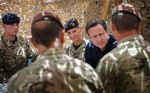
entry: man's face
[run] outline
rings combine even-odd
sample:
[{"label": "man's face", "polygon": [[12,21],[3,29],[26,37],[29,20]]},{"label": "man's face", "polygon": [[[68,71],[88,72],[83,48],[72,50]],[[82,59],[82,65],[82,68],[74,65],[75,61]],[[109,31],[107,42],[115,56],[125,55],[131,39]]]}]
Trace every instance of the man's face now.
[{"label": "man's face", "polygon": [[66,32],[69,38],[74,42],[76,42],[81,36],[81,29],[77,27],[72,29],[71,29]]},{"label": "man's face", "polygon": [[104,50],[106,45],[107,45],[109,37],[108,39],[108,33],[106,32],[101,24],[99,24],[89,29],[88,32],[90,39],[93,43],[94,45],[98,47],[102,50]]},{"label": "man's face", "polygon": [[5,34],[7,34],[11,36],[12,35],[17,35],[19,27],[19,23],[13,23],[15,24],[11,24],[7,25],[5,24],[3,25],[5,32]]}]

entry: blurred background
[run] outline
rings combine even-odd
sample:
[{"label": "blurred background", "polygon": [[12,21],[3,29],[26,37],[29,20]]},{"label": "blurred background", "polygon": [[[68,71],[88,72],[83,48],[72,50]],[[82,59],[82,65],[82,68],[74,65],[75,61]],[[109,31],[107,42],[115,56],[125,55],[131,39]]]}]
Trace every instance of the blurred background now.
[{"label": "blurred background", "polygon": [[[140,11],[142,15],[142,26],[140,32],[140,34],[142,34],[146,40],[150,42],[150,1],[148,0],[0,0],[0,25],[1,23],[1,19],[2,15],[8,12],[16,13],[21,19],[20,26],[20,30],[19,35],[21,35],[25,37],[30,37],[30,27],[31,21],[34,15],[42,11],[54,12],[56,14],[62,19],[63,25],[68,19],[72,18],[76,18],[79,22],[80,26],[83,28],[83,36],[87,37],[88,38],[85,32],[85,26],[87,21],[91,19],[100,17],[101,18],[107,21],[107,22],[109,26],[108,30],[110,33],[110,23],[111,9],[116,5],[123,2],[125,3],[129,3],[135,5]],[[65,44],[69,43],[68,37],[65,34],[65,40],[66,40]],[[0,27],[0,34],[3,33],[3,30],[1,26]]]}]

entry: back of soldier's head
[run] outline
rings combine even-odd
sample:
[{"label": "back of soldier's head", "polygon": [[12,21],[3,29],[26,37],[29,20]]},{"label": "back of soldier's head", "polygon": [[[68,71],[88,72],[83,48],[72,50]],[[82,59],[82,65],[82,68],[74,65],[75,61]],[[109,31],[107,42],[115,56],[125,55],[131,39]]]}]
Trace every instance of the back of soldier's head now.
[{"label": "back of soldier's head", "polygon": [[138,31],[139,27],[139,23],[141,22],[141,17],[140,12],[132,5],[123,3],[119,5],[114,8],[112,12],[112,23],[115,24],[116,28],[117,28],[117,30],[121,32],[122,31],[129,31],[135,29]]},{"label": "back of soldier's head", "polygon": [[34,16],[31,27],[31,32],[32,36],[36,43],[45,45],[47,48],[54,40],[55,42],[55,39],[59,37],[59,32],[63,30],[63,26],[61,21],[59,17],[56,15],[52,13],[46,12],[41,12],[43,13],[39,13],[35,16]]}]

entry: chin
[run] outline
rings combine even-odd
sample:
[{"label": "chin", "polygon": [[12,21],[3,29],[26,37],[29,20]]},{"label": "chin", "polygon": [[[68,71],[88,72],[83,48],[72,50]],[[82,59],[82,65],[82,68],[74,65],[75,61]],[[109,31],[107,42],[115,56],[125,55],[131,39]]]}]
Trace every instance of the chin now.
[{"label": "chin", "polygon": [[75,39],[71,41],[75,42],[78,40]]},{"label": "chin", "polygon": [[16,36],[18,34],[16,33],[12,34],[12,35]]},{"label": "chin", "polygon": [[103,46],[97,46],[102,50],[106,48]]}]

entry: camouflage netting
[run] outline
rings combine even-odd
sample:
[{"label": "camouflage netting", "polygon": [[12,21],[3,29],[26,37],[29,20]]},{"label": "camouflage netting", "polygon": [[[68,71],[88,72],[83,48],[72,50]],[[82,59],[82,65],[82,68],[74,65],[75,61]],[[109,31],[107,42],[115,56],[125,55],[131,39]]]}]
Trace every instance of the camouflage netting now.
[{"label": "camouflage netting", "polygon": [[[39,12],[44,11],[48,11],[53,12],[59,15],[63,22],[63,23],[70,18],[74,17],[75,18],[79,21],[80,25],[83,29],[83,35],[86,35],[84,29],[85,26],[87,21],[93,18],[101,17],[109,22],[110,22],[111,8],[115,6],[115,4],[117,4],[121,2],[128,2],[133,4],[137,6],[141,11],[143,18],[144,19],[148,19],[146,18],[150,17],[150,2],[148,2],[149,0],[108,0],[0,0],[0,19],[1,21],[1,17],[4,13],[11,12],[18,14],[21,17],[20,30],[19,34],[23,36],[29,37],[30,35],[30,27],[31,21],[34,15]],[[150,33],[149,29],[144,30],[147,26],[146,24],[142,25],[145,26],[143,32],[145,33],[142,33],[146,39],[150,41]],[[0,26],[1,31],[0,33],[2,33],[2,29]],[[67,38],[66,36],[66,40],[68,40]],[[110,28],[109,29],[110,31]]]}]

